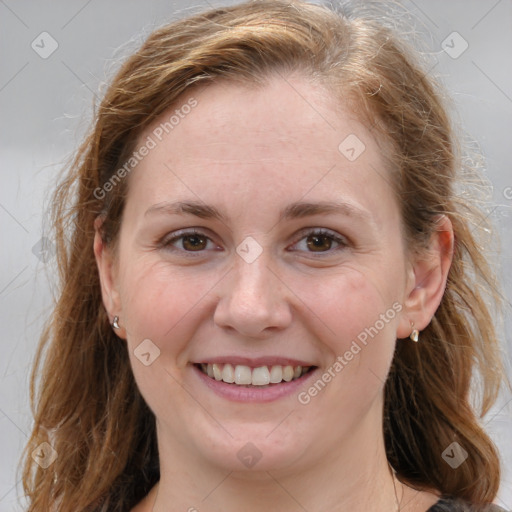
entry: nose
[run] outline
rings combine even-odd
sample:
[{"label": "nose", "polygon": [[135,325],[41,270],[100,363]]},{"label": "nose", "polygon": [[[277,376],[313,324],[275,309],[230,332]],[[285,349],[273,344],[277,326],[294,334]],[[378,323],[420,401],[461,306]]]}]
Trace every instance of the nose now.
[{"label": "nose", "polygon": [[254,261],[249,264],[236,254],[234,268],[221,283],[219,301],[214,312],[214,323],[220,327],[234,330],[244,336],[254,338],[263,338],[275,331],[284,329],[290,324],[292,316],[290,308],[289,291],[278,272],[269,266],[270,261],[264,252]]}]

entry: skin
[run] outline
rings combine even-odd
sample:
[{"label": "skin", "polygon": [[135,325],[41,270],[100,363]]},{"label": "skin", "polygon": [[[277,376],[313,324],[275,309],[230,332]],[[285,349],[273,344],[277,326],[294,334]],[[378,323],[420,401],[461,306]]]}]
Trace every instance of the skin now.
[{"label": "skin", "polygon": [[[395,489],[403,511],[425,511],[438,500],[436,492],[419,492],[393,480],[385,455],[382,428],[383,387],[396,343],[407,343],[413,326],[421,331],[430,321],[443,295],[453,247],[451,222],[443,216],[429,248],[421,257],[409,257],[402,236],[399,208],[392,190],[381,147],[353,114],[337,104],[325,90],[301,77],[272,77],[262,89],[221,82],[192,91],[198,105],[144,158],[130,175],[128,195],[117,250],[104,246],[97,231],[95,247],[105,306],[112,318],[118,314],[121,327],[116,333],[127,343],[136,382],[156,417],[161,470],[161,481],[133,511],[201,510],[210,512],[242,510],[261,511],[397,511]],[[248,356],[279,355],[302,359],[326,371],[360,334],[396,303],[402,308],[307,406],[298,402],[296,393],[269,403],[235,403],[213,393],[198,378],[190,364],[219,355],[236,354]],[[335,213],[278,221],[279,212],[291,202],[335,201],[347,203],[363,211],[364,219]],[[195,200],[217,207],[227,220],[222,221],[160,211],[144,215],[152,206],[176,200]],[[199,251],[190,250],[190,240],[178,239],[166,248],[159,241],[185,228],[196,228],[204,234]],[[349,161],[337,148],[349,134],[355,134],[367,147],[355,161]],[[160,348],[160,356],[146,367],[133,352],[145,338]],[[263,249],[258,258],[249,264],[235,250],[250,235]],[[242,465],[236,454],[249,441],[258,448],[262,458],[251,469]],[[345,246],[322,237],[316,250],[304,228],[325,228],[344,238]],[[167,120],[174,107],[140,136],[141,144],[162,120]]]}]

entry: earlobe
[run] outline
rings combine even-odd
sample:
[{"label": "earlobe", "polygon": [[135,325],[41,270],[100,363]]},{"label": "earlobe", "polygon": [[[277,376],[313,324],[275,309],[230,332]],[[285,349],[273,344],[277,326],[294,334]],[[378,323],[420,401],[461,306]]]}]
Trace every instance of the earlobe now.
[{"label": "earlobe", "polygon": [[407,338],[411,333],[411,323],[414,324],[414,329],[421,331],[427,327],[439,306],[446,288],[447,279],[453,256],[454,244],[454,237],[452,223],[446,215],[441,215],[437,223],[437,229],[432,235],[429,246],[413,263],[409,273],[409,287],[405,301],[403,315],[397,335],[400,338]]},{"label": "earlobe", "polygon": [[[94,248],[95,257],[99,274],[103,303],[112,325],[114,317],[119,317],[121,313],[121,302],[119,293],[117,287],[115,271],[115,263],[114,256],[111,249],[104,242],[101,235],[101,228],[102,220],[99,216],[95,221],[94,225],[95,229]],[[125,338],[124,331],[121,327],[115,331],[120,338]]]}]

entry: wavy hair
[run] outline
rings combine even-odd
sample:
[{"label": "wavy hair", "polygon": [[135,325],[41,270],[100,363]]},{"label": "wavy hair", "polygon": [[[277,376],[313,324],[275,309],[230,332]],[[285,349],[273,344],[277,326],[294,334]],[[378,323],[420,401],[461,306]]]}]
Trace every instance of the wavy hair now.
[{"label": "wavy hair", "polygon": [[[258,0],[224,8],[217,8],[167,24],[151,33],[141,47],[122,64],[99,103],[89,132],[55,193],[52,206],[60,284],[56,305],[40,340],[32,373],[30,393],[35,425],[24,453],[23,486],[30,503],[28,512],[127,511],[141,500],[160,478],[154,416],[139,392],[130,367],[126,346],[115,336],[103,305],[93,248],[95,218],[103,214],[102,236],[106,244],[115,244],[122,218],[127,179],[112,187],[104,187],[135,149],[138,137],[160,114],[179,102],[194,85],[224,80],[263,85],[271,75],[296,73],[326,87],[340,103],[349,100],[354,111],[391,150],[390,171],[401,210],[404,236],[410,251],[421,251],[435,229],[439,213],[450,217],[457,241],[443,299],[431,323],[422,333],[421,344],[398,343],[385,387],[384,432],[388,459],[402,481],[418,489],[431,489],[475,503],[493,501],[500,483],[500,465],[495,446],[478,422],[496,400],[503,376],[492,306],[501,304],[497,284],[478,236],[488,221],[472,199],[458,192],[457,185],[468,177],[472,167],[461,156],[440,91],[416,57],[381,21],[295,0]],[[59,455],[47,470],[36,465],[29,454],[45,440]],[[443,451],[456,440],[470,455],[455,472],[442,458]],[[471,404],[472,372],[479,371],[481,404],[477,414]]]}]

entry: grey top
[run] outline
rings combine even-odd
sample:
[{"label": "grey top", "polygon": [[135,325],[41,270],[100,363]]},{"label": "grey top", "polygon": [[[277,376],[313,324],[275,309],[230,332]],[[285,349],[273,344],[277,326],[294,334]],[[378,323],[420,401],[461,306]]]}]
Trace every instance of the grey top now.
[{"label": "grey top", "polygon": [[494,504],[477,505],[453,498],[443,497],[436,504],[429,508],[427,512],[508,512],[504,509]]}]

